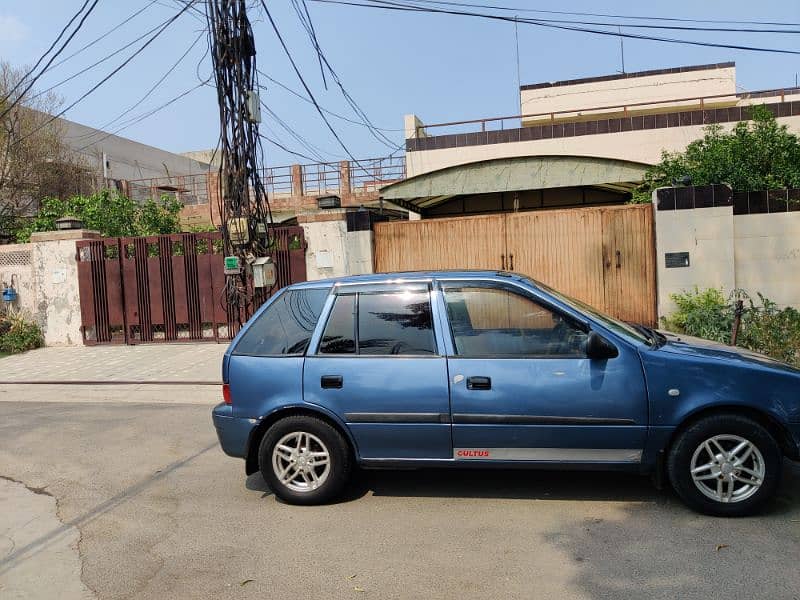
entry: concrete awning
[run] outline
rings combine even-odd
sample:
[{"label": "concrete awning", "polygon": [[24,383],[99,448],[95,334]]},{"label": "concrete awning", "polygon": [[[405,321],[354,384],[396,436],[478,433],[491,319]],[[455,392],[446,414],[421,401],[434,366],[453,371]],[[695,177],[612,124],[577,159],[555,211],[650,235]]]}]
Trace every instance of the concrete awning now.
[{"label": "concrete awning", "polygon": [[437,205],[455,196],[544,189],[564,187],[591,186],[617,191],[631,191],[643,178],[648,165],[627,161],[603,158],[571,156],[532,156],[497,159],[465,164],[426,173],[391,184],[381,189],[382,198],[409,210],[417,212]]}]

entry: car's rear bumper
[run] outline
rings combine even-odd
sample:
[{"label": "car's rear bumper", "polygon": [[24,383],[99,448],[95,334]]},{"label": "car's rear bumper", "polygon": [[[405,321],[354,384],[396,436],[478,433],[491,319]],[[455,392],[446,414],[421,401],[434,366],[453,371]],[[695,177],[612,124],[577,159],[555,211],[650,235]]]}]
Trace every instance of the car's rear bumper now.
[{"label": "car's rear bumper", "polygon": [[212,418],[222,450],[230,456],[244,458],[246,455],[249,438],[252,431],[258,424],[259,420],[232,416],[232,406],[221,403],[212,410]]}]

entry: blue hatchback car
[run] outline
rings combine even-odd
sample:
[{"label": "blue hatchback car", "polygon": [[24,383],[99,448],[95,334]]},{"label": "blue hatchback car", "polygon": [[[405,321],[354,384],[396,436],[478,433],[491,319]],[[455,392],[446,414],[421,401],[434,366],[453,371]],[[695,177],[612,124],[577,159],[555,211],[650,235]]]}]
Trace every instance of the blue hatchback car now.
[{"label": "blue hatchback car", "polygon": [[772,496],[779,481],[783,457],[800,460],[800,371],[760,355],[700,340],[684,338],[615,320],[526,277],[506,272],[465,271],[382,274],[303,283],[284,288],[257,312],[232,342],[223,360],[224,402],[213,409],[213,420],[224,452],[245,459],[247,474],[260,470],[276,496],[290,503],[305,504],[328,502],[339,494],[355,467],[515,467],[577,469],[625,469],[666,477],[688,506],[705,513],[735,517],[754,512]]}]

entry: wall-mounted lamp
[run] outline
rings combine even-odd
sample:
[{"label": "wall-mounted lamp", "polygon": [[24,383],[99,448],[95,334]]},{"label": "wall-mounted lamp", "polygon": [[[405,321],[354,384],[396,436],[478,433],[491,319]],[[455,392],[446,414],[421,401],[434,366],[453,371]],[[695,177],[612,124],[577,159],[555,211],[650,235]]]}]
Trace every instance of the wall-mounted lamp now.
[{"label": "wall-mounted lamp", "polygon": [[79,219],[73,216],[65,216],[60,218],[55,221],[55,225],[57,230],[71,230],[80,229],[84,226],[83,222]]}]

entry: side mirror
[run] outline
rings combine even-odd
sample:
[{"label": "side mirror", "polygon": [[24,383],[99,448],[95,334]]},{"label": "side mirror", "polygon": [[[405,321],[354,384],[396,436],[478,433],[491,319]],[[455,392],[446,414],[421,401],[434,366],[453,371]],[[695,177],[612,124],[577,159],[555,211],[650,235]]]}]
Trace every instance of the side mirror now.
[{"label": "side mirror", "polygon": [[617,348],[610,342],[594,331],[590,331],[586,343],[586,353],[588,358],[598,360],[603,360],[617,357],[619,353]]}]

